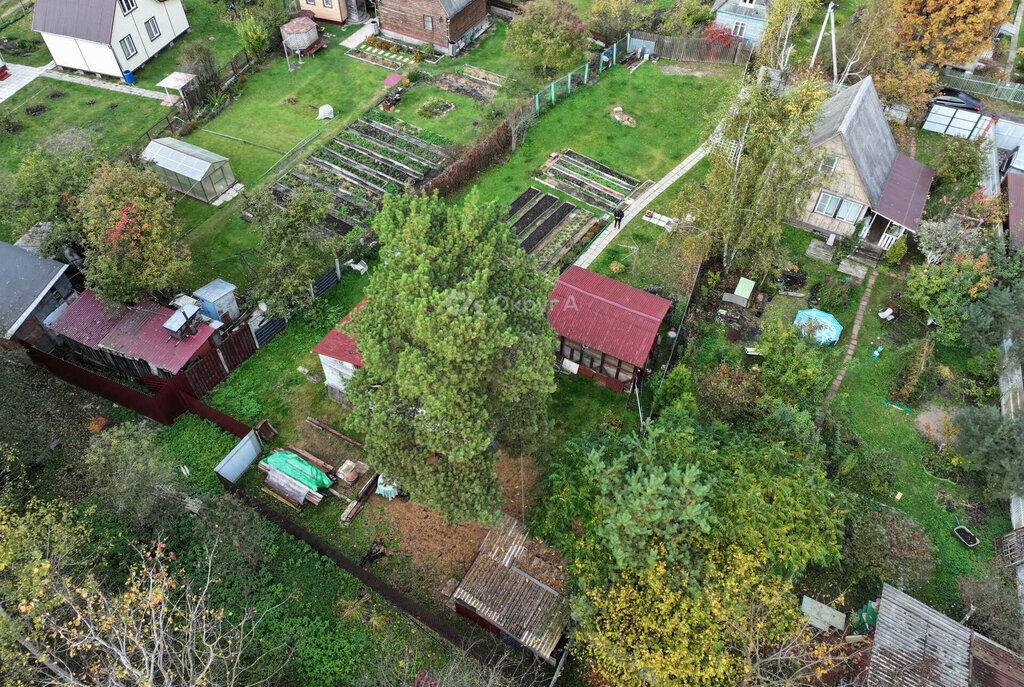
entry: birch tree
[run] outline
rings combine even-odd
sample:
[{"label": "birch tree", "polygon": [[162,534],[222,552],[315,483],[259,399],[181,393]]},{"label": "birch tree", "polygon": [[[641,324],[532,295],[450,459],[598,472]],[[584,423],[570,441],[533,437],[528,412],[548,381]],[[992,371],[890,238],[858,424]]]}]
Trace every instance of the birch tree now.
[{"label": "birch tree", "polygon": [[758,54],[758,60],[761,65],[774,69],[784,70],[788,65],[790,53],[793,48],[793,35],[799,31],[807,21],[811,13],[817,5],[809,0],[775,0],[769,7],[767,20],[762,37]]},{"label": "birch tree", "polygon": [[674,205],[675,216],[685,219],[679,240],[691,243],[699,250],[722,260],[724,277],[738,264],[757,272],[765,270],[781,235],[783,222],[799,212],[818,178],[819,156],[807,150],[809,131],[828,92],[825,85],[817,80],[805,80],[786,93],[775,95],[766,84],[749,85],[744,98],[723,122],[720,130],[713,136],[710,171],[702,184],[691,183],[682,190]]}]

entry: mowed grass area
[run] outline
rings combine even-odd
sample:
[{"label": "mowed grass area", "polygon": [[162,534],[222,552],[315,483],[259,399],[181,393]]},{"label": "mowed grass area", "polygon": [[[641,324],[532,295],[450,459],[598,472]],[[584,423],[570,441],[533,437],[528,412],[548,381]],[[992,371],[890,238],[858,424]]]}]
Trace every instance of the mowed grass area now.
[{"label": "mowed grass area", "polygon": [[[633,74],[616,66],[596,84],[579,89],[546,113],[527,134],[525,141],[505,163],[494,166],[477,179],[476,185],[483,199],[508,204],[529,184],[531,178],[550,153],[570,148],[638,179],[659,179],[697,148],[735,97],[742,71],[739,67],[725,72],[734,78],[713,78],[662,74],[656,65],[645,63]],[[614,106],[621,106],[638,121],[635,129],[625,126],[610,118]]]},{"label": "mowed grass area", "polygon": [[[250,192],[269,185],[284,168],[315,148],[318,143],[343,128],[386,92],[382,82],[390,71],[346,56],[336,41],[307,60],[301,68],[290,73],[284,57],[270,57],[258,71],[249,75],[242,88],[242,94],[218,116],[187,137],[188,142],[228,157],[236,176]],[[193,254],[195,282],[199,285],[219,276],[242,286],[249,280],[238,254],[257,245],[257,238],[251,227],[239,218],[239,199],[218,208],[185,197],[176,206],[176,215],[188,233],[188,241]],[[335,120],[316,120],[318,109],[323,104],[333,105]],[[305,140],[311,141],[304,147],[295,147]]]},{"label": "mowed grass area", "polygon": [[[416,84],[403,94],[402,104],[392,113],[405,121],[422,129],[436,133],[447,138],[456,143],[467,145],[490,132],[497,124],[501,117],[491,117],[486,104],[480,103],[463,94],[451,93],[429,84]],[[443,116],[432,118],[422,116],[419,111],[421,104],[435,98],[454,104],[455,108]]]},{"label": "mowed grass area", "polygon": [[[0,111],[13,113],[23,126],[17,134],[0,137],[0,176],[13,173],[26,153],[55,135],[64,133],[71,129],[80,130],[85,138],[92,141],[101,156],[114,156],[122,147],[131,143],[151,125],[168,112],[157,100],[47,78],[39,77],[0,106]],[[46,112],[34,117],[26,115],[25,108],[40,104],[47,108]],[[47,96],[54,91],[64,93],[63,97],[52,100]]]},{"label": "mowed grass area", "polygon": [[25,55],[8,54],[4,56],[9,63],[30,66],[44,66],[52,60],[52,56],[39,33],[32,30],[33,12],[29,12],[26,16],[1,31],[0,36],[17,41],[29,41],[35,46],[34,50]]},{"label": "mowed grass area", "polygon": [[234,54],[243,49],[243,44],[234,27],[226,2],[211,2],[207,0],[183,0],[186,8],[186,14],[191,30],[178,38],[172,46],[167,46],[155,57],[146,63],[136,74],[137,84],[145,88],[155,88],[156,84],[171,73],[178,70],[178,55],[182,46],[194,42],[205,42],[213,51],[219,65],[225,64]]}]

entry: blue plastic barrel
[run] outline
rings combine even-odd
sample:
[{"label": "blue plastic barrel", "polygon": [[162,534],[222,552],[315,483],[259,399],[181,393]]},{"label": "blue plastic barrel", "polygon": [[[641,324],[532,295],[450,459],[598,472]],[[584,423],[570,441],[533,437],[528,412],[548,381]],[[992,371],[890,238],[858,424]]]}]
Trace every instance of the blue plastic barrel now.
[{"label": "blue plastic barrel", "polygon": [[136,80],[132,71],[130,70],[123,70],[123,77],[126,83],[130,85],[134,85]]}]

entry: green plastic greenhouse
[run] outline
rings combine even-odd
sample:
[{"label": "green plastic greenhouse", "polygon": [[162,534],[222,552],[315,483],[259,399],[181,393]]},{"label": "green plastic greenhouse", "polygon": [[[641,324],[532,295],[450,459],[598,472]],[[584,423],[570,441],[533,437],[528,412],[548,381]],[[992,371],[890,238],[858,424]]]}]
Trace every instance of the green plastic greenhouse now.
[{"label": "green plastic greenhouse", "polygon": [[210,204],[236,183],[228,158],[224,157],[181,140],[167,137],[152,140],[142,152],[141,159],[163,182],[175,190]]}]

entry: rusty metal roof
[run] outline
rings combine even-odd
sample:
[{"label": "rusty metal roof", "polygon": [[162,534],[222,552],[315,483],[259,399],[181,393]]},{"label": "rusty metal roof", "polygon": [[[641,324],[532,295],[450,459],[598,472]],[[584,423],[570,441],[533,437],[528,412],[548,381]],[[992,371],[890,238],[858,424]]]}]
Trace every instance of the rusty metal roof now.
[{"label": "rusty metal roof", "polygon": [[559,335],[637,366],[643,366],[653,345],[662,321],[672,304],[668,300],[580,267],[573,266],[559,277],[550,296],[549,323]]}]

